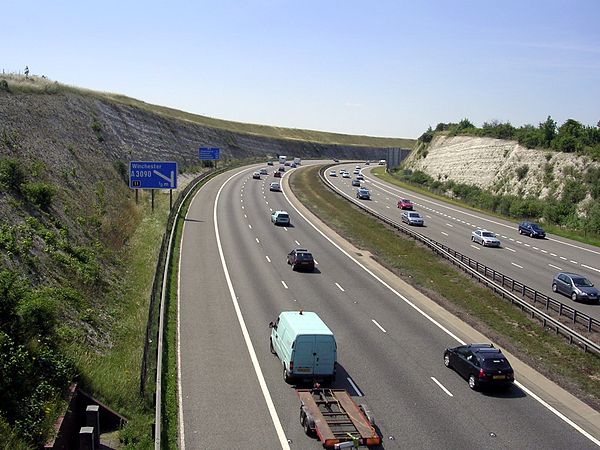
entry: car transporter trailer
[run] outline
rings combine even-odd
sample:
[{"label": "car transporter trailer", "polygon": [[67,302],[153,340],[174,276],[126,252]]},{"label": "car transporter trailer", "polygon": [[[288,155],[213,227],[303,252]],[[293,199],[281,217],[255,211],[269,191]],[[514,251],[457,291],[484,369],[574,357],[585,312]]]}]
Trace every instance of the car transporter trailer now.
[{"label": "car transporter trailer", "polygon": [[360,445],[373,446],[381,444],[381,438],[377,433],[374,427],[374,421],[366,405],[357,405],[345,389],[315,388],[313,389],[297,389],[296,392],[301,402],[300,411],[300,421],[305,431],[308,436],[315,436],[322,442],[324,447],[337,449],[355,447]]}]

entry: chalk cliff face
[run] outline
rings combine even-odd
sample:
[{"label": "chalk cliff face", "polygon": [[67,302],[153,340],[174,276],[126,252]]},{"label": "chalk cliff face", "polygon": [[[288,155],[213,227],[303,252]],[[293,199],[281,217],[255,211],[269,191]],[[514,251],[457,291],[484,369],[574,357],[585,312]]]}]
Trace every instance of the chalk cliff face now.
[{"label": "chalk cliff face", "polygon": [[598,167],[598,163],[591,162],[590,158],[547,150],[529,149],[519,145],[517,141],[513,141],[490,138],[461,136],[450,137],[441,135],[435,137],[427,147],[422,144],[415,149],[405,163],[406,168],[423,171],[435,179],[442,181],[453,180],[458,183],[474,185],[498,194],[506,194],[544,198],[550,195],[559,195],[567,179],[581,180],[588,167]]}]

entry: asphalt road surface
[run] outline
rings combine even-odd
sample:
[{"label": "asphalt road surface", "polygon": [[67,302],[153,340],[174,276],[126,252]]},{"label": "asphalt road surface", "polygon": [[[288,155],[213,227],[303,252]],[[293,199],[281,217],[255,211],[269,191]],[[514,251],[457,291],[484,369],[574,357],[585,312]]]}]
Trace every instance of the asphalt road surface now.
[{"label": "asphalt road surface", "polygon": [[[359,164],[366,180],[361,184],[371,190],[371,200],[364,202],[375,211],[393,220],[400,221],[401,210],[396,207],[399,198],[409,198],[414,204],[414,210],[424,218],[425,227],[415,229],[426,236],[444,244],[474,259],[559,301],[600,320],[600,305],[596,303],[573,302],[570,298],[557,293],[553,293],[551,288],[554,275],[561,271],[574,272],[585,276],[593,282],[596,286],[600,285],[600,250],[596,247],[549,234],[546,239],[531,238],[518,233],[517,223],[508,221],[444,203],[387,183],[369,173],[373,167]],[[345,193],[354,197],[357,188],[351,186],[351,180],[357,176],[353,174],[356,163],[335,166],[337,177],[327,176],[328,180]],[[479,228],[486,229],[497,234],[502,244],[500,248],[484,247],[470,240],[471,232]],[[350,171],[351,178],[342,178],[338,172],[343,168]]]},{"label": "asphalt road surface", "polygon": [[[269,192],[269,183],[276,180],[271,173],[259,180],[251,179],[255,166],[225,173],[208,182],[195,197],[188,212],[182,239],[179,304],[180,410],[181,448],[221,449],[322,448],[320,442],[305,435],[299,421],[299,402],[293,386],[283,382],[281,362],[269,350],[269,323],[283,310],[315,310],[333,331],[338,343],[338,373],[333,387],[347,389],[358,403],[368,403],[383,439],[382,448],[465,449],[495,448],[499,449],[598,448],[599,415],[551,385],[537,386],[544,378],[512,360],[519,383],[506,392],[481,393],[470,390],[465,380],[443,366],[442,355],[444,348],[483,338],[378,266],[353,246],[318,230],[321,226],[301,207],[289,202],[292,198],[285,181],[282,192]],[[286,254],[295,247],[309,248],[317,263],[315,273],[294,273],[286,263]],[[269,215],[276,210],[286,210],[292,218],[290,227],[273,226]],[[535,398],[534,391],[553,406],[546,407]],[[573,424],[566,423],[559,415],[568,416]]]}]

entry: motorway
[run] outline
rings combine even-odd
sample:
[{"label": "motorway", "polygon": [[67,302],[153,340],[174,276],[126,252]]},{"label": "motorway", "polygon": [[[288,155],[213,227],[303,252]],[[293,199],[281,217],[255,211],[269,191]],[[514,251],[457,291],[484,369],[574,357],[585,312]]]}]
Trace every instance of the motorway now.
[{"label": "motorway", "polygon": [[[465,381],[442,364],[443,348],[465,341],[483,340],[480,335],[443,311],[376,264],[367,256],[322,227],[292,196],[286,182],[291,171],[286,172],[282,192],[269,192],[272,175],[251,179],[256,166],[229,171],[212,179],[197,193],[186,216],[179,263],[178,330],[180,449],[280,449],[322,449],[320,442],[305,436],[299,421],[299,403],[293,387],[283,381],[281,363],[268,349],[269,324],[281,311],[303,309],[317,312],[333,331],[338,343],[338,375],[334,387],[347,389],[358,403],[367,403],[374,414],[383,440],[382,448],[479,449],[597,448],[600,444],[599,415],[553,385],[539,386],[535,382],[546,383],[542,376],[512,360],[519,383],[506,392],[482,393],[471,391]],[[287,253],[298,245],[311,250],[317,263],[315,273],[293,273],[284,260]],[[274,227],[270,221],[271,210],[287,210],[292,218],[290,227]],[[554,409],[535,399],[541,395]]]},{"label": "motorway", "polygon": [[[401,212],[397,207],[398,198],[409,198],[415,205],[414,210],[420,213],[425,222],[425,227],[414,230],[430,238],[443,243],[457,251],[476,260],[557,300],[600,320],[600,305],[596,303],[573,302],[569,297],[551,291],[553,275],[561,271],[574,272],[585,276],[593,282],[596,286],[600,285],[600,250],[596,247],[549,234],[546,239],[535,239],[518,233],[517,223],[511,222],[429,198],[384,182],[370,173],[373,166],[359,165],[366,181],[362,184],[371,191],[371,201],[363,201],[376,212],[399,223]],[[484,228],[497,234],[502,244],[501,248],[483,247],[470,241],[471,232],[478,228]],[[345,164],[334,166],[338,173],[341,168],[349,170],[352,178],[333,177],[327,176],[328,180],[343,192],[355,198],[356,187],[351,187],[351,180],[356,177],[352,173],[357,164]]]}]

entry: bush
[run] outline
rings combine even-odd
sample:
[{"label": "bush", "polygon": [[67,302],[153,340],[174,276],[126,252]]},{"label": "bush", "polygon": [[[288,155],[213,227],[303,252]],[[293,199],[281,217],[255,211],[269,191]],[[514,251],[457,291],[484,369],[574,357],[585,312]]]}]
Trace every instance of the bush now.
[{"label": "bush", "polygon": [[10,89],[8,85],[7,80],[3,79],[1,80],[0,81],[0,91],[9,92],[10,92]]},{"label": "bush", "polygon": [[25,173],[18,161],[18,160],[10,158],[0,159],[0,185],[4,189],[12,191],[17,193],[20,192],[21,185],[25,180]]},{"label": "bush", "polygon": [[28,201],[32,204],[42,209],[47,210],[51,205],[55,192],[54,187],[48,184],[40,182],[29,182],[22,185],[22,191]]},{"label": "bush", "polygon": [[426,186],[433,182],[433,178],[427,174],[421,171],[416,170],[418,171],[414,171],[410,177],[410,182]]},{"label": "bush", "polygon": [[42,336],[48,336],[53,333],[57,318],[57,310],[56,305],[52,298],[46,296],[36,291],[20,301],[16,309],[17,314],[21,321],[21,328],[29,337]]},{"label": "bush", "polygon": [[515,172],[516,172],[517,178],[519,181],[526,177],[527,173],[528,173],[529,167],[528,165],[523,165],[519,167],[518,167]]}]

